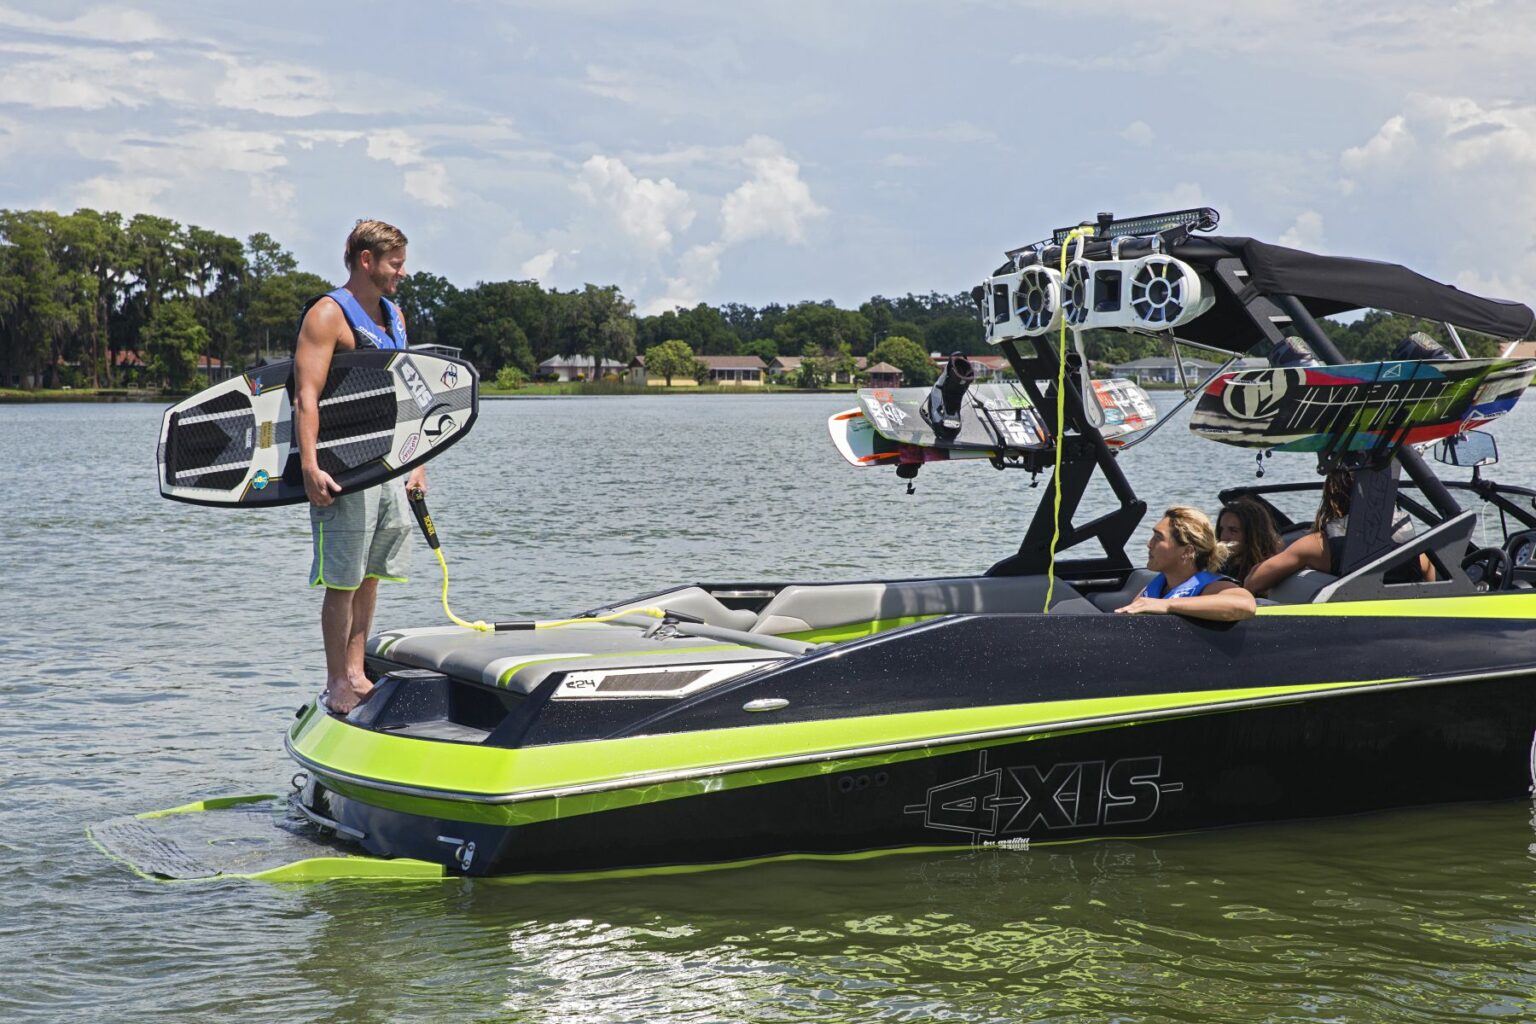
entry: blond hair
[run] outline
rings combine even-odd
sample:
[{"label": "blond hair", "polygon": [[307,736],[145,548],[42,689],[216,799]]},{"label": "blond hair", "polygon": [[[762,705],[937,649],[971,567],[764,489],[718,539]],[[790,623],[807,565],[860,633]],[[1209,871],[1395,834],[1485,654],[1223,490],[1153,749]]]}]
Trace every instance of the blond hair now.
[{"label": "blond hair", "polygon": [[371,252],[376,259],[393,250],[407,245],[407,238],[397,227],[379,220],[359,219],[347,238],[344,254],[344,262],[349,271],[353,269],[360,254],[364,251]]},{"label": "blond hair", "polygon": [[1230,545],[1219,542],[1212,522],[1202,510],[1187,506],[1172,506],[1165,510],[1164,516],[1169,522],[1172,539],[1178,544],[1191,546],[1195,549],[1194,559],[1197,571],[1214,571],[1219,569],[1230,555]]}]

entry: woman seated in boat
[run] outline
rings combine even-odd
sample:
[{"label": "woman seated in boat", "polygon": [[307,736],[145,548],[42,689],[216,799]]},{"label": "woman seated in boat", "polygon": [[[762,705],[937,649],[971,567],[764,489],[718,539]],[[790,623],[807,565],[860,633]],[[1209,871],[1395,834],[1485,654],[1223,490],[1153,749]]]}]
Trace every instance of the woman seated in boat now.
[{"label": "woman seated in boat", "polygon": [[1222,567],[1223,573],[1236,581],[1243,581],[1254,568],[1280,551],[1283,546],[1269,511],[1254,498],[1243,496],[1225,504],[1217,518],[1217,537],[1231,552]]},{"label": "woman seated in boat", "polygon": [[[1354,481],[1352,471],[1335,469],[1325,477],[1322,497],[1312,530],[1251,570],[1244,580],[1244,585],[1251,593],[1263,596],[1279,583],[1305,568],[1340,576]],[[1416,567],[1413,563],[1390,570],[1384,578],[1387,583],[1435,580],[1434,568],[1427,555],[1420,554]],[[1393,524],[1393,540],[1400,544],[1412,538],[1414,531],[1407,514],[1399,513]]]},{"label": "woman seated in boat", "polygon": [[1227,556],[1228,548],[1217,540],[1211,521],[1203,512],[1191,507],[1176,506],[1167,509],[1154,528],[1148,547],[1147,567],[1158,573],[1134,600],[1116,611],[1125,614],[1177,614],[1189,617],[1222,621],[1234,621],[1253,617],[1256,606],[1254,597],[1234,580],[1217,572]]}]

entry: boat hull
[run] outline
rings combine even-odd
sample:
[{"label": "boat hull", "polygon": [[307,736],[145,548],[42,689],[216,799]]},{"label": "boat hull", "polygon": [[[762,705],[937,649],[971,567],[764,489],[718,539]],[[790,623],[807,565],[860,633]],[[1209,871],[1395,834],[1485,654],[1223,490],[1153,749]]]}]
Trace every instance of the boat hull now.
[{"label": "boat hull", "polygon": [[[953,736],[918,745],[666,778],[653,777],[552,796],[436,793],[349,776],[293,751],[315,783],[306,798],[312,810],[361,836],[368,853],[435,861],[468,875],[563,874],[700,865],[799,855],[846,855],[877,851],[1126,838],[1443,803],[1518,798],[1532,792],[1536,730],[1536,674],[1512,672],[1491,678],[1409,682],[1239,700],[1213,706],[1086,720],[998,735]],[[587,744],[594,759],[604,757],[603,740]]]}]

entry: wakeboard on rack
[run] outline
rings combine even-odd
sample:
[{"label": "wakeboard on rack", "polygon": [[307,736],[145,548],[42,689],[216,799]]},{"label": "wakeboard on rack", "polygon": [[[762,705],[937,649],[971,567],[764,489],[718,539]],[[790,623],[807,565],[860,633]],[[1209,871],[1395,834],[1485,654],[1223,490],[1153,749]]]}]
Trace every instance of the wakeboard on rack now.
[{"label": "wakeboard on rack", "polygon": [[[320,396],[318,464],[348,492],[373,486],[409,471],[447,449],[470,430],[478,415],[478,376],[472,365],[459,359],[405,350],[371,349],[336,353]],[[165,411],[157,453],[160,491],[163,497],[193,504],[248,507],[292,504],[306,501],[292,413],[294,363],[290,360],[254,368],[195,394]]]},{"label": "wakeboard on rack", "polygon": [[1432,442],[1483,424],[1511,410],[1536,374],[1536,359],[1458,359],[1430,361],[1394,361],[1299,368],[1275,368],[1237,371],[1219,376],[1207,385],[1191,416],[1190,430],[1203,438],[1241,447],[1298,452],[1363,451]]},{"label": "wakeboard on rack", "polygon": [[837,450],[850,465],[861,468],[880,465],[919,465],[931,462],[973,459],[987,459],[997,457],[996,450],[955,450],[902,443],[890,440],[878,432],[860,407],[833,414],[827,421],[829,433]]}]

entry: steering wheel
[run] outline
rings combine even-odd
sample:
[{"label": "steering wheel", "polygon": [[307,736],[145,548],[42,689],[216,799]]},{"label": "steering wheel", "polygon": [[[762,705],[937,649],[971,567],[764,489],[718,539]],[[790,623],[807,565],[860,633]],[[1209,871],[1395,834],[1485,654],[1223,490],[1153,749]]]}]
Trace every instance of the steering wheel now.
[{"label": "steering wheel", "polygon": [[1461,567],[1478,592],[1490,592],[1509,589],[1514,577],[1512,559],[1502,547],[1486,547],[1477,550],[1462,560]]}]

